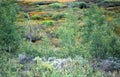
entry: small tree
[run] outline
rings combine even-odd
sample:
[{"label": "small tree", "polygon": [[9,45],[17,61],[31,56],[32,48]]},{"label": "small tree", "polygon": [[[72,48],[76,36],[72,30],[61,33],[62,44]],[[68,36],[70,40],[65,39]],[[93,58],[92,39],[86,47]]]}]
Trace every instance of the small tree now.
[{"label": "small tree", "polygon": [[14,50],[18,48],[20,41],[20,36],[18,28],[15,24],[16,19],[16,15],[18,11],[18,7],[16,1],[17,0],[3,0],[1,1],[0,2],[0,49],[4,50],[5,51],[9,51],[9,52]]}]

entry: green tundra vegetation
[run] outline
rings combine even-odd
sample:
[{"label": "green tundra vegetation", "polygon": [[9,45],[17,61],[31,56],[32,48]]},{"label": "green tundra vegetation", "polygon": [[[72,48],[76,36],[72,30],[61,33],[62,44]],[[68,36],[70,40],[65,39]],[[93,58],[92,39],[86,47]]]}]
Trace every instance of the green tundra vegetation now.
[{"label": "green tundra vegetation", "polygon": [[[1,1],[0,2],[0,77],[118,77],[120,76],[116,76],[116,74],[112,73],[110,74],[103,71],[105,70],[95,69],[94,68],[90,63],[94,61],[95,59],[99,59],[103,60],[108,58],[110,57],[120,59],[120,36],[119,38],[120,30],[120,18],[118,18],[119,14],[119,13],[112,11],[110,11],[103,7],[98,7],[96,4],[92,3],[79,2],[61,3],[55,3],[47,5],[40,5],[32,3],[31,3],[27,6],[27,3],[22,5],[15,0],[3,0]],[[41,60],[41,56],[49,59],[49,57],[54,57],[62,59],[66,58],[70,58],[69,60],[69,64],[66,65],[62,70],[58,70],[54,69],[54,65],[53,64],[46,61],[45,62]],[[31,59],[27,58],[24,62],[26,62],[26,63],[21,63],[21,58],[25,57],[25,55],[21,57],[20,53],[21,54],[26,54],[29,57],[33,56],[33,58]],[[120,70],[120,62],[117,63],[117,65],[116,69]],[[34,61],[28,62],[27,64],[27,61],[31,61],[29,60],[36,60]],[[30,11],[30,12],[23,12],[25,11]],[[24,7],[23,6],[27,7],[27,9]],[[31,8],[33,11],[31,12]],[[32,12],[35,11],[35,13]]]}]

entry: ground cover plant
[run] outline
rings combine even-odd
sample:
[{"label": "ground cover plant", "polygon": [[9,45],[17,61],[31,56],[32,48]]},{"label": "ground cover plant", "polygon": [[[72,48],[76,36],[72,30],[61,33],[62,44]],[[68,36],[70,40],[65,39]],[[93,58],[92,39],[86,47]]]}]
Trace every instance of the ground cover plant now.
[{"label": "ground cover plant", "polygon": [[[32,2],[25,4],[25,2],[18,3],[20,7],[19,9],[19,13],[17,13],[18,9],[11,4],[18,5],[15,0],[6,1],[8,0],[3,0],[3,2],[0,2],[1,9],[0,14],[1,21],[0,28],[0,69],[0,77],[120,77],[120,52],[119,21],[120,19],[118,18],[119,14],[118,12],[111,11],[106,8],[100,7],[93,3],[80,2],[54,3],[40,5],[40,2]],[[16,16],[18,17],[16,21]],[[14,52],[7,52],[12,51]]]}]

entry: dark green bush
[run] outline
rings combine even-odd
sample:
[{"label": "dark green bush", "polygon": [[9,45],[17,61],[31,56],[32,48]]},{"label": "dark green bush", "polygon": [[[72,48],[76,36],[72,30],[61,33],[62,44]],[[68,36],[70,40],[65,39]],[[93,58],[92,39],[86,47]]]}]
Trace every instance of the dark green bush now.
[{"label": "dark green bush", "polygon": [[79,6],[78,7],[82,9],[83,8],[87,8],[88,6],[89,5],[85,2],[79,2]]},{"label": "dark green bush", "polygon": [[83,1],[79,2],[70,2],[66,5],[68,5],[68,7],[72,8],[77,7],[82,9],[83,8],[87,8],[88,6],[89,5],[85,2],[81,2]]},{"label": "dark green bush", "polygon": [[34,15],[30,18],[34,20],[39,20],[40,18],[40,16],[38,15]]},{"label": "dark green bush", "polygon": [[54,4],[50,4],[49,6],[54,9],[62,8],[64,6],[60,3],[52,3]]},{"label": "dark green bush", "polygon": [[16,0],[12,0],[8,1],[7,0],[4,0],[0,1],[0,49],[7,51],[10,51],[8,52],[12,51],[16,51],[16,48],[17,50],[20,43],[21,37],[20,32],[20,28],[19,30],[18,25],[17,27],[15,23],[16,21],[16,15],[18,11],[18,6],[16,2]]}]

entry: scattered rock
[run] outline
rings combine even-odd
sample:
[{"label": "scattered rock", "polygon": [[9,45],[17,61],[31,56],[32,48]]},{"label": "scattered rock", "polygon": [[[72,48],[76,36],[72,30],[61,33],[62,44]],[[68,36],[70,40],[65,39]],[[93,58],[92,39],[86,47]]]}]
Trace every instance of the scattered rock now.
[{"label": "scattered rock", "polygon": [[20,64],[24,64],[32,62],[33,57],[31,56],[29,57],[24,54],[19,54],[19,62]]},{"label": "scattered rock", "polygon": [[57,60],[56,59],[56,57],[49,57],[48,60],[50,62]]},{"label": "scattered rock", "polygon": [[[78,66],[80,61],[82,64],[83,60],[83,59],[78,60],[74,60],[70,58],[65,58],[61,59],[63,58],[49,57],[48,59],[44,57],[40,58],[39,56],[34,58],[30,56],[31,57],[24,55],[26,54],[19,54],[19,62],[20,64],[24,64],[28,63],[33,62],[36,64],[37,64],[41,63],[39,64],[53,65],[54,69],[62,71],[62,70],[67,69],[68,71],[71,70],[72,72],[71,68],[72,70],[76,64],[78,64]],[[91,64],[93,68],[93,70],[101,70],[107,73],[107,72],[111,72],[118,71],[119,73],[120,69],[120,60],[117,58],[107,58],[109,59],[102,60],[98,60],[92,63]],[[79,64],[82,65],[81,67],[82,67],[85,65]]]}]

